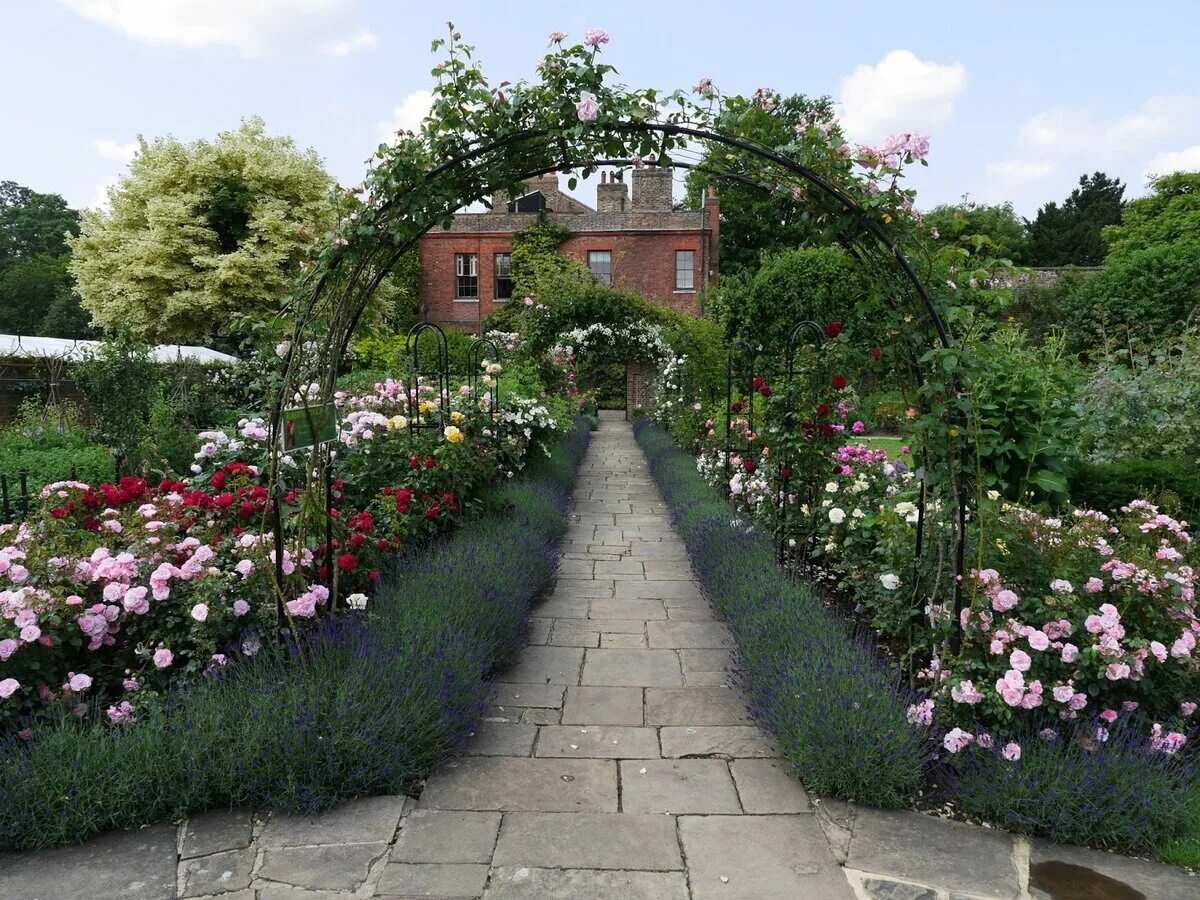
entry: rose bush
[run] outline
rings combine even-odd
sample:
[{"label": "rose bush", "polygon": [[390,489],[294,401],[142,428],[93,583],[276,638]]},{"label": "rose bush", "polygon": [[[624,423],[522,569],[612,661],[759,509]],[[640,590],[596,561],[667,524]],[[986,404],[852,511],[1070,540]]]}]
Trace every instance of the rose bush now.
[{"label": "rose bush", "polygon": [[[235,430],[202,432],[190,478],[153,484],[135,477],[97,486],[65,481],[45,487],[34,515],[19,525],[0,526],[0,729],[20,725],[26,738],[35,720],[65,710],[79,717],[102,709],[114,724],[131,724],[146,705],[162,702],[162,691],[178,683],[217,672],[240,657],[255,655],[275,631],[274,538],[268,525],[270,496],[265,483],[268,431],[261,419],[243,419]],[[329,605],[331,575],[343,594],[369,591],[384,561],[405,545],[455,525],[475,503],[487,482],[510,477],[547,451],[545,444],[558,428],[561,404],[512,396],[493,401],[498,364],[485,361],[479,386],[455,391],[442,427],[437,399],[423,382],[411,394],[400,382],[384,381],[365,394],[339,394],[332,505],[332,545],[325,547],[323,533],[308,537],[298,550],[283,550],[282,568],[294,590],[284,607],[292,621],[313,619]],[[306,491],[297,487],[282,498],[285,529],[298,522]],[[302,485],[306,450],[286,460]]]}]

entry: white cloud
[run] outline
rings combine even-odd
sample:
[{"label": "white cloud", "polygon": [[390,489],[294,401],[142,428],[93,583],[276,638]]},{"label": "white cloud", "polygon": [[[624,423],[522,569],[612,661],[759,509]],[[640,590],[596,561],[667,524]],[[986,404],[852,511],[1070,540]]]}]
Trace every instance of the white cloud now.
[{"label": "white cloud", "polygon": [[897,49],[890,52],[875,66],[864,65],[856,68],[841,84],[840,97],[842,107],[841,122],[847,133],[857,140],[878,141],[895,132],[904,131],[934,132],[952,119],[956,101],[966,88],[967,78],[965,67],[959,62],[947,65],[921,60],[910,51]]},{"label": "white cloud", "polygon": [[1182,124],[1200,114],[1200,98],[1186,95],[1150,97],[1137,111],[1108,121],[1098,121],[1091,109],[1058,108],[1032,116],[1019,126],[1017,143],[1031,153],[1049,156],[1093,155],[1112,150],[1133,151],[1150,148],[1178,132]]},{"label": "white cloud", "polygon": [[406,95],[399,105],[393,106],[390,120],[379,123],[380,141],[390,144],[396,140],[396,131],[418,131],[422,121],[428,114],[432,106],[433,96],[430,90],[419,90]]},{"label": "white cloud", "polygon": [[124,144],[108,139],[97,139],[93,141],[94,149],[104,158],[118,161],[126,164],[132,161],[139,148],[138,141]]},{"label": "white cloud", "polygon": [[375,45],[376,37],[366,30],[353,28],[351,22],[357,8],[357,0],[58,0],[61,4],[84,17],[152,45],[175,45],[188,47],[225,46],[235,48],[247,57],[261,57],[293,52],[340,56]]},{"label": "white cloud", "polygon": [[345,57],[358,50],[372,48],[376,46],[378,42],[377,36],[368,30],[361,30],[347,38],[328,41],[321,45],[320,54],[337,58]]},{"label": "white cloud", "polygon": [[1149,161],[1143,169],[1143,179],[1147,180],[1152,176],[1169,174],[1181,171],[1200,171],[1200,143],[1178,151],[1160,153]]}]

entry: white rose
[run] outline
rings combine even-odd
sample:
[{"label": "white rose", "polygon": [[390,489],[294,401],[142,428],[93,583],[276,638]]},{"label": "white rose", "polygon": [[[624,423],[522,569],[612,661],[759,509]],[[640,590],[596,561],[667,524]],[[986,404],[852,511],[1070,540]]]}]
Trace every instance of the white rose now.
[{"label": "white rose", "polygon": [[826,493],[836,493],[838,489],[838,483],[831,481],[826,484],[825,489]]},{"label": "white rose", "polygon": [[1000,499],[1000,492],[995,490],[990,490],[986,493],[989,500],[996,501]]},{"label": "white rose", "polygon": [[901,579],[895,573],[887,573],[879,576],[879,579],[883,587],[888,590],[895,590],[901,585]]},{"label": "white rose", "polygon": [[828,517],[833,524],[840,524],[844,522],[846,517],[845,511],[838,507],[834,507],[829,510]]}]

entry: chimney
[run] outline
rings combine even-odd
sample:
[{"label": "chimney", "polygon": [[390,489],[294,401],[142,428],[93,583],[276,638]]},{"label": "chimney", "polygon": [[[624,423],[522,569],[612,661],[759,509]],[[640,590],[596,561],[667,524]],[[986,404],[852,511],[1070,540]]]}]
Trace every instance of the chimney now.
[{"label": "chimney", "polygon": [[493,214],[507,214],[508,210],[507,206],[511,198],[507,192],[502,190],[498,190],[492,195],[490,212]]},{"label": "chimney", "polygon": [[528,192],[540,191],[545,199],[546,209],[551,212],[558,211],[560,206],[560,192],[557,172],[551,172],[529,179],[525,182]]},{"label": "chimney", "polygon": [[720,227],[720,206],[716,186],[711,183],[707,189],[702,209],[707,233],[707,243],[706,251],[703,255],[705,267],[704,280],[706,284],[715,284],[718,279],[720,263],[719,243]]},{"label": "chimney", "polygon": [[633,173],[633,192],[632,203],[634,211],[657,211],[670,212],[673,207],[672,174],[670,168],[660,168],[651,164],[643,168],[634,168]]},{"label": "chimney", "polygon": [[601,174],[601,182],[597,188],[597,211],[601,213],[624,213],[628,205],[628,198],[627,189],[622,177],[618,178],[618,172],[614,171],[610,180],[605,172]]}]

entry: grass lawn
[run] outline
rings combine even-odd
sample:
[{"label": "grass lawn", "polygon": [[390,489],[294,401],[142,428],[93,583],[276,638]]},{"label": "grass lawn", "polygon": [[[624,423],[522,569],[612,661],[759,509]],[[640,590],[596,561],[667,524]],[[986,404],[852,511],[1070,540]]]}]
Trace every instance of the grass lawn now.
[{"label": "grass lawn", "polygon": [[861,438],[861,442],[873,449],[884,449],[892,460],[899,459],[903,456],[901,449],[905,444],[904,439],[899,437],[883,436],[868,436]]}]

